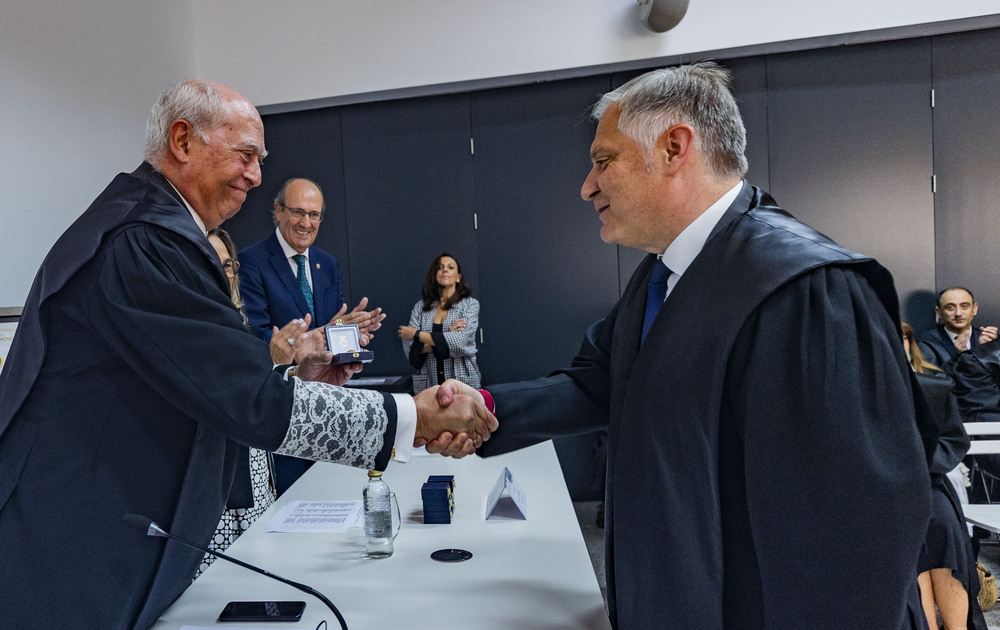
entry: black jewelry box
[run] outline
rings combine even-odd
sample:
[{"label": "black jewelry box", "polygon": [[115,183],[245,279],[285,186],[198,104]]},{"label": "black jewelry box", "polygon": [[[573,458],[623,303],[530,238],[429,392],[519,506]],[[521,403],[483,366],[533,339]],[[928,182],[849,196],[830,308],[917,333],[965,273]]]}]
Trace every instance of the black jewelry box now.
[{"label": "black jewelry box", "polygon": [[339,325],[327,326],[325,330],[328,348],[334,355],[332,364],[350,363],[370,363],[374,358],[374,352],[361,349],[359,329],[357,325]]}]

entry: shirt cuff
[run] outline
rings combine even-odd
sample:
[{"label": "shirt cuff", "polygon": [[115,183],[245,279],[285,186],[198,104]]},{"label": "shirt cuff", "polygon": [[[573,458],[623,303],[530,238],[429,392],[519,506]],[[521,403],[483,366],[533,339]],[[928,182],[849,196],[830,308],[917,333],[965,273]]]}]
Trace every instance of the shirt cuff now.
[{"label": "shirt cuff", "polygon": [[485,405],[489,412],[495,415],[496,413],[496,407],[495,402],[490,392],[484,389],[477,390],[480,392],[484,399]]},{"label": "shirt cuff", "polygon": [[395,450],[393,460],[405,463],[409,461],[412,452],[417,422],[417,415],[415,403],[413,397],[407,394],[394,394],[393,396],[397,409],[397,419],[394,446]]}]

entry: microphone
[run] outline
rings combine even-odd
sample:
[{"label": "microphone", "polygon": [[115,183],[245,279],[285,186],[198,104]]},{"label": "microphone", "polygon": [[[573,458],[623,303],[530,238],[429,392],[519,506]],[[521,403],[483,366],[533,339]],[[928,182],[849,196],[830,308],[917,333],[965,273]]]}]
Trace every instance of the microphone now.
[{"label": "microphone", "polygon": [[328,606],[340,623],[342,630],[348,630],[346,621],[338,609],[330,600],[317,590],[311,587],[274,574],[250,564],[204,546],[172,534],[163,529],[147,517],[131,514],[125,514],[123,519],[128,525],[140,531],[144,531],[147,536],[164,537],[181,543],[185,545],[207,553],[291,586],[301,591],[314,596]]}]

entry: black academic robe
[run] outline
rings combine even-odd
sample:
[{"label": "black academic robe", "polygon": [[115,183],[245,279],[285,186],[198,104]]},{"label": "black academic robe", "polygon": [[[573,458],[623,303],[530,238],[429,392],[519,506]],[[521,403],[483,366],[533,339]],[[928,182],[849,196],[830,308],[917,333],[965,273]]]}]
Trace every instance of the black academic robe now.
[{"label": "black academic robe", "polygon": [[[1000,421],[1000,338],[977,346],[968,351],[961,353],[950,367],[950,373],[954,381],[953,391],[965,422],[993,422]],[[1000,454],[983,454],[976,457],[976,462],[982,470],[994,476],[1000,476]],[[982,492],[982,485],[977,481],[973,486],[973,491],[977,495]],[[974,496],[972,501],[985,500],[985,496]]]},{"label": "black academic robe", "polygon": [[604,428],[609,430],[606,501],[606,562],[609,610],[613,626],[624,629],[669,628],[907,628],[919,622],[915,567],[927,521],[929,479],[927,461],[938,434],[925,422],[918,432],[912,376],[903,356],[895,293],[888,272],[873,261],[847,251],[783,213],[768,195],[746,186],[713,231],[703,249],[672,290],[640,348],[646,289],[655,257],[644,259],[609,316],[591,327],[571,368],[544,379],[490,387],[501,427],[481,449],[484,456],[514,449],[551,437]]},{"label": "black academic robe", "polygon": [[[273,451],[282,443],[288,430],[294,387],[273,370],[267,344],[247,333],[230,299],[228,284],[216,254],[167,181],[145,164],[132,174],[120,174],[53,247],[36,276],[0,384],[0,583],[5,586],[0,602],[0,625],[21,628],[146,628],[187,587],[203,554],[163,538],[150,538],[126,525],[122,516],[132,513],[148,517],[175,534],[205,543],[214,531],[228,495],[236,463],[245,445]],[[386,403],[390,416],[388,443],[375,465],[384,468],[394,432],[394,407]]]},{"label": "black academic robe", "polygon": [[980,588],[975,555],[968,532],[960,499],[947,474],[958,465],[969,450],[970,440],[964,428],[961,414],[952,390],[952,380],[941,371],[916,375],[919,385],[938,424],[940,436],[930,466],[932,489],[931,521],[918,568],[919,572],[939,568],[951,568],[954,577],[962,583],[969,600],[967,628],[975,630],[986,630],[987,625],[977,600]]},{"label": "black academic robe", "polygon": [[952,371],[954,382],[954,393],[966,422],[1000,421],[1000,338],[978,346],[958,356]]},{"label": "black academic robe", "polygon": [[[918,342],[925,359],[929,362],[951,374],[955,362],[960,355],[954,343],[943,324],[937,323],[933,329],[925,333]],[[979,342],[979,335],[975,328],[970,338],[970,351],[982,346]]]}]

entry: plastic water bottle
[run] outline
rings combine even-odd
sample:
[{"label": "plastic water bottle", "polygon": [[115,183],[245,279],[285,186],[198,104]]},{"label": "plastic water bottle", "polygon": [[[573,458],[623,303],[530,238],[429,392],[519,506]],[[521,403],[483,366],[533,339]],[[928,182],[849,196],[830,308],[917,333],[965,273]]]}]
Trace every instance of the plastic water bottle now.
[{"label": "plastic water bottle", "polygon": [[391,504],[389,487],[381,478],[382,472],[373,470],[368,473],[369,478],[363,492],[364,520],[366,539],[366,556],[372,558],[385,558],[393,555],[393,540]]}]

